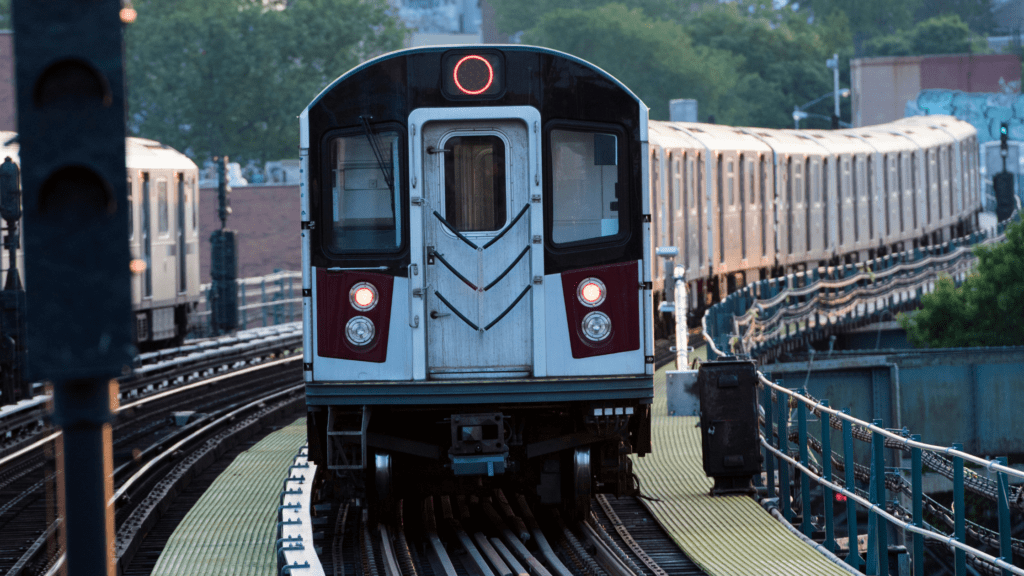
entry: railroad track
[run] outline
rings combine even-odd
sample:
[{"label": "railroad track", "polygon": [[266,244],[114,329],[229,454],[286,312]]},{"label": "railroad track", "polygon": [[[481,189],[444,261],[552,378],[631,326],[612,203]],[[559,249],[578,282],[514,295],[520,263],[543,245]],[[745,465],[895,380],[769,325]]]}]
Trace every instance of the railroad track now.
[{"label": "railroad track", "polygon": [[[218,359],[208,352],[177,357],[177,373],[161,366],[159,377],[120,393],[121,402],[113,425],[115,501],[118,562],[129,563],[147,529],[188,480],[212,462],[228,447],[289,412],[301,412],[304,402],[300,355],[293,354],[301,341],[301,331],[296,338],[285,337],[259,341],[238,342],[222,348]],[[59,431],[48,430],[0,457],[0,529],[5,536],[0,546],[0,572],[15,576],[46,573],[58,565],[63,552],[56,548],[54,535],[61,525],[55,516],[56,458],[61,448]]]},{"label": "railroad track", "polygon": [[595,497],[592,504],[594,513],[587,519],[573,522],[561,517],[555,508],[532,505],[522,495],[507,495],[497,489],[492,495],[481,497],[450,496],[429,497],[410,506],[404,502],[392,503],[393,517],[386,521],[371,521],[371,514],[351,502],[331,508],[322,521],[328,528],[322,537],[320,558],[325,574],[339,576],[693,576],[705,574],[682,553],[661,528],[647,509],[634,498]]}]

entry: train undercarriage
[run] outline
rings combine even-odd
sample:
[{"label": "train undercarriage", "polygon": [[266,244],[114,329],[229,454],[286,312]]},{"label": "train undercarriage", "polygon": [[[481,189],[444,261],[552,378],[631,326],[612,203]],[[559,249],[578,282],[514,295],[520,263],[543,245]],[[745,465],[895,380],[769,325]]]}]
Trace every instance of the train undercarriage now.
[{"label": "train undercarriage", "polygon": [[588,513],[592,493],[631,495],[638,492],[630,455],[650,453],[650,405],[630,400],[598,404],[585,402],[561,405],[460,406],[457,412],[448,407],[353,406],[310,407],[307,423],[311,458],[326,471],[327,488],[338,499],[364,498],[385,515],[391,503],[404,498],[420,498],[431,495],[462,495],[485,494],[498,487],[535,495],[542,504],[558,505],[571,517],[581,518]]}]

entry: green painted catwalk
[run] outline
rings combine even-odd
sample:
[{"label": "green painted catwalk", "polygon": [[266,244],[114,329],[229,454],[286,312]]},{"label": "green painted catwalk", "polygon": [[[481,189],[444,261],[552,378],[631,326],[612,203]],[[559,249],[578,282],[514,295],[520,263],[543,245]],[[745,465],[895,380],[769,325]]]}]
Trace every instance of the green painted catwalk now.
[{"label": "green painted catwalk", "polygon": [[653,453],[643,458],[635,458],[635,470],[641,481],[641,493],[659,500],[646,502],[659,521],[688,556],[711,576],[738,576],[849,575],[792,534],[749,496],[710,497],[709,493],[714,481],[703,474],[701,440],[696,417],[667,416],[665,371],[674,369],[673,362],[655,373],[655,396],[652,424]]},{"label": "green painted catwalk", "polygon": [[282,483],[296,454],[306,441],[306,418],[300,418],[290,425],[268,436],[240,455],[221,473],[177,527],[160,556],[153,571],[153,576],[188,576],[219,575],[244,576],[274,576],[277,572],[274,554],[275,530]]}]

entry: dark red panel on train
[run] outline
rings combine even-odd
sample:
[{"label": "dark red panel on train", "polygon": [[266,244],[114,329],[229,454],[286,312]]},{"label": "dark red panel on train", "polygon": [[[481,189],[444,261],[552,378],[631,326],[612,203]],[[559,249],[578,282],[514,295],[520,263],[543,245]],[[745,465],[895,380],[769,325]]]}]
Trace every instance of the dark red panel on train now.
[{"label": "dark red panel on train", "polygon": [[[329,272],[321,268],[316,268],[317,334],[317,354],[322,357],[383,363],[386,359],[394,279],[388,275],[358,271],[350,272]],[[374,336],[367,344],[360,346],[353,345],[346,337],[346,326],[349,320],[357,316],[364,316],[374,323]],[[379,301],[370,311],[359,311],[351,304],[349,294],[354,285],[360,282],[368,282],[376,288]]]},{"label": "dark red panel on train", "polygon": [[[563,293],[569,327],[570,341],[573,358],[584,358],[640,349],[639,275],[637,261],[579,269],[561,274]],[[607,314],[611,321],[611,334],[602,342],[592,342],[583,335],[582,324],[584,317],[593,310]],[[582,281],[593,276],[604,283],[607,293],[603,302],[595,307],[589,307],[582,304],[577,297],[577,289]]]}]

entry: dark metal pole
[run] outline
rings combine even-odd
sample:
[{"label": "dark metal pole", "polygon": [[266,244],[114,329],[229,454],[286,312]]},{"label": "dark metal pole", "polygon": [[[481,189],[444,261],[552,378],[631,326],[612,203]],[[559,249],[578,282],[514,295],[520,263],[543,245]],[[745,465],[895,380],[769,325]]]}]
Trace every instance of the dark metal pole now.
[{"label": "dark metal pole", "polygon": [[63,474],[65,520],[67,528],[67,561],[70,576],[90,574],[105,574],[112,576],[117,572],[113,553],[114,537],[112,431],[110,423],[113,417],[110,403],[112,390],[117,391],[116,381],[104,381],[100,379],[82,379],[66,381],[54,387],[54,423],[61,427],[64,446],[63,458],[58,458],[58,474]]}]

